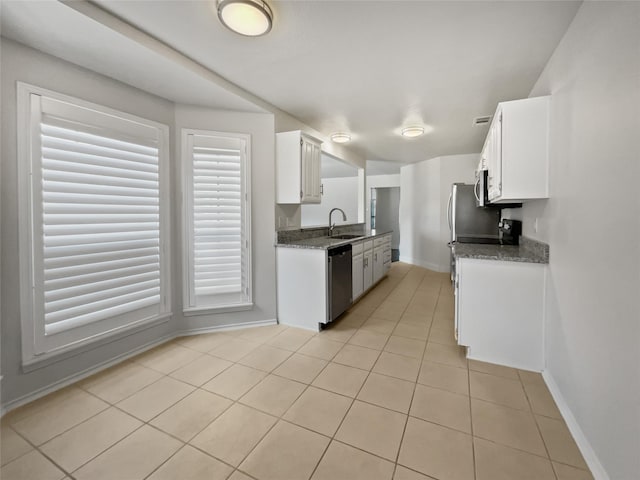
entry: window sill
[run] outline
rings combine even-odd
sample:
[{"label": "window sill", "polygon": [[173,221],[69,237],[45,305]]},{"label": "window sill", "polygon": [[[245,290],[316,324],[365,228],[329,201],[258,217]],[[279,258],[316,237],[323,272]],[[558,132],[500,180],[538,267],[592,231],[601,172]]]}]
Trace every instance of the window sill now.
[{"label": "window sill", "polygon": [[211,314],[215,314],[231,312],[247,311],[253,309],[254,305],[253,303],[242,303],[244,304],[224,305],[213,307],[204,307],[184,309],[183,312],[184,316],[195,316]]},{"label": "window sill", "polygon": [[112,342],[116,341],[144,330],[167,322],[173,314],[169,312],[137,323],[127,327],[122,327],[95,337],[86,339],[56,350],[35,356],[22,362],[22,371],[26,373],[43,368],[55,363],[95,349]]}]

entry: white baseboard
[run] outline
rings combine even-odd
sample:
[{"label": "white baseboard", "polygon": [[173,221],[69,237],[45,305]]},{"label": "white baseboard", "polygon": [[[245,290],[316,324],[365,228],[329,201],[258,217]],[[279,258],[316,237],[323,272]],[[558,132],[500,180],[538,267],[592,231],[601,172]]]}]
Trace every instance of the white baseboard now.
[{"label": "white baseboard", "polygon": [[609,476],[599,460],[590,443],[579,425],[555,381],[549,371],[545,370],[542,374],[550,392],[567,425],[595,480],[610,480]]},{"label": "white baseboard", "polygon": [[415,259],[410,257],[400,256],[400,262],[406,263],[418,266],[429,269],[434,271],[443,273],[449,271],[447,265],[447,269],[443,269],[441,265],[429,262],[424,261],[419,259]]},{"label": "white baseboard", "polygon": [[62,379],[28,394],[24,395],[4,404],[0,408],[0,417],[4,416],[8,412],[86,378],[153,348],[181,336],[193,335],[207,333],[242,329],[252,327],[278,324],[276,319],[248,322],[240,324],[233,324],[178,331],[160,338],[117,356],[109,360]]}]

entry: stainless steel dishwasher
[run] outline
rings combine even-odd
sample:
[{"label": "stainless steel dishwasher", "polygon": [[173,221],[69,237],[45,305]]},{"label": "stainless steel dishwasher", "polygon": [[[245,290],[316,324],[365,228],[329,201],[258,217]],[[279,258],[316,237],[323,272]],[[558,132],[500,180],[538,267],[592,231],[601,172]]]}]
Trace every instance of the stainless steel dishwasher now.
[{"label": "stainless steel dishwasher", "polygon": [[348,244],[328,249],[328,254],[328,316],[327,323],[333,321],[348,309],[352,303],[352,245]]}]

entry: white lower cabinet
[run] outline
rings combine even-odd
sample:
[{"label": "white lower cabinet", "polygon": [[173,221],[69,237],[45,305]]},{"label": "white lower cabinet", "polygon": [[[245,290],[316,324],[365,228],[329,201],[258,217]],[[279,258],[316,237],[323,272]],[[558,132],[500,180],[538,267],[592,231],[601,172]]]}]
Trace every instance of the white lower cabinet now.
[{"label": "white lower cabinet", "polygon": [[368,290],[373,284],[373,249],[369,249],[364,251],[363,258],[363,287],[364,291]]},{"label": "white lower cabinet", "polygon": [[544,307],[546,265],[542,264],[458,258],[456,262],[455,305],[455,324],[458,343],[467,347],[467,358],[528,370],[540,371],[544,368],[543,341]]},{"label": "white lower cabinet", "polygon": [[373,249],[373,283],[377,283],[384,275],[384,245],[382,245]]},{"label": "white lower cabinet", "polygon": [[364,279],[363,270],[364,258],[362,253],[352,256],[352,296],[354,301],[361,296],[364,290]]}]

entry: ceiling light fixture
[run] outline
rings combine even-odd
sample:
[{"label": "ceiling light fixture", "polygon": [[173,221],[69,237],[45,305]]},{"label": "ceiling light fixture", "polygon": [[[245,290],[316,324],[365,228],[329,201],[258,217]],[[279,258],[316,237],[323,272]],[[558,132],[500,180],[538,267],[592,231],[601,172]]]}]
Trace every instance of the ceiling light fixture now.
[{"label": "ceiling light fixture", "polygon": [[264,35],[270,31],[272,27],[273,15],[272,11],[268,4],[262,0],[218,0],[217,9],[218,16],[220,20],[226,27],[235,32],[242,35],[251,37]]},{"label": "ceiling light fixture", "polygon": [[352,136],[347,133],[339,132],[336,133],[332,133],[330,137],[333,142],[338,143],[346,143],[350,141]]},{"label": "ceiling light fixture", "polygon": [[420,126],[408,126],[401,129],[401,135],[408,138],[412,138],[417,137],[422,135],[426,132],[425,131],[424,127]]}]

